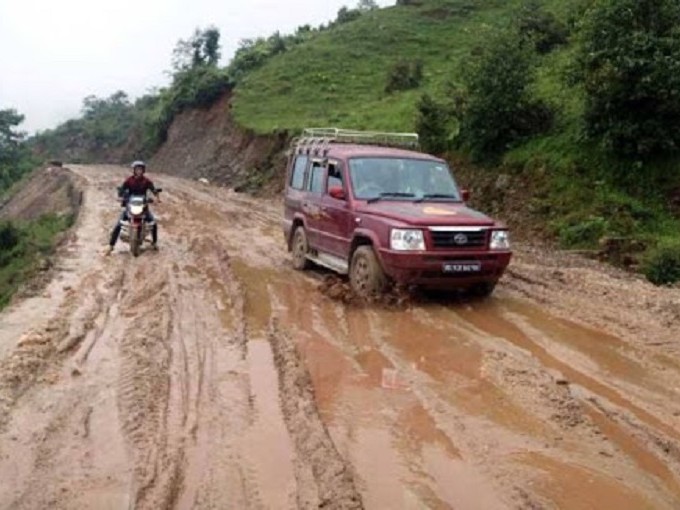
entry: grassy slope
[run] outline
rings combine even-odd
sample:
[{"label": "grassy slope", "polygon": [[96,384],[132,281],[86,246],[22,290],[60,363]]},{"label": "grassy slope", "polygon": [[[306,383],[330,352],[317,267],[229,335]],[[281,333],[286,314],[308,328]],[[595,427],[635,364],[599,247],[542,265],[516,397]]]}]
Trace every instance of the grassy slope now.
[{"label": "grassy slope", "polygon": [[[238,123],[259,133],[321,125],[404,131],[413,131],[416,101],[425,90],[442,98],[449,82],[456,82],[475,46],[496,28],[509,23],[521,0],[423,0],[422,5],[397,7],[371,12],[358,20],[321,33],[312,40],[271,60],[262,68],[250,74],[236,89],[234,112]],[[656,238],[677,236],[680,225],[663,207],[665,200],[659,182],[664,182],[666,190],[680,187],[676,161],[655,163],[641,170],[607,156],[580,138],[580,115],[584,106],[581,90],[565,85],[565,73],[575,49],[572,44],[540,59],[535,93],[553,104],[557,112],[556,124],[552,131],[517,148],[506,155],[503,171],[541,169],[544,186],[533,207],[549,225],[565,246],[590,247],[603,235],[635,236],[653,243]],[[424,60],[426,79],[420,89],[388,95],[384,91],[388,69],[397,59],[417,59]],[[566,22],[582,0],[543,0],[544,7]],[[664,178],[640,179],[641,171]]]},{"label": "grassy slope", "polygon": [[[521,2],[513,0],[427,0],[423,5],[397,7],[370,12],[356,21],[338,26],[317,36],[313,40],[275,58],[261,69],[250,74],[237,89],[233,110],[239,123],[260,133],[267,133],[278,128],[298,129],[309,125],[336,125],[357,128],[412,130],[414,122],[414,105],[423,90],[442,94],[447,82],[456,80],[462,58],[466,57],[480,36],[508,18],[510,11]],[[421,59],[425,65],[425,82],[421,90],[389,94],[384,92],[388,68],[399,59]]]}]

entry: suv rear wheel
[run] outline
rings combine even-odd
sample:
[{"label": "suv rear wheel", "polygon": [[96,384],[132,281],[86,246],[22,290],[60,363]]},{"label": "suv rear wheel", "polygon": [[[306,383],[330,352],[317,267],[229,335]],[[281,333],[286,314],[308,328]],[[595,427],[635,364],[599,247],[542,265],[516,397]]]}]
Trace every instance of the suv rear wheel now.
[{"label": "suv rear wheel", "polygon": [[387,281],[386,277],[372,247],[370,246],[361,246],[357,248],[352,257],[350,271],[350,281],[352,289],[355,293],[364,298],[374,296],[382,293],[385,289]]},{"label": "suv rear wheel", "polygon": [[297,270],[304,270],[310,268],[310,262],[307,258],[307,255],[309,248],[305,230],[303,226],[298,226],[294,232],[292,243],[292,251],[293,267]]}]

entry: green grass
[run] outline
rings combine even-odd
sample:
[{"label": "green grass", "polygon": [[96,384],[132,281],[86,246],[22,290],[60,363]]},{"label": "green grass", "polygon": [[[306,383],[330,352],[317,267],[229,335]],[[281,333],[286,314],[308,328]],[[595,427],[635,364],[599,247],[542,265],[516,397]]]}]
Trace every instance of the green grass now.
[{"label": "green grass", "polygon": [[[334,125],[357,128],[405,131],[414,128],[416,102],[424,90],[439,96],[443,94],[448,83],[458,81],[462,61],[483,35],[506,23],[518,1],[482,0],[430,0],[419,6],[399,6],[371,12],[357,20],[320,33],[311,40],[269,61],[264,67],[249,74],[237,87],[233,106],[236,119],[241,125],[261,134],[279,129],[297,130],[312,125]],[[390,94],[384,91],[388,72],[391,66],[400,59],[407,60],[421,59],[424,63],[424,82],[421,89]]]},{"label": "green grass", "polygon": [[[5,222],[0,225],[0,239],[3,243],[0,247],[0,309],[4,308],[21,285],[36,274],[40,260],[50,256],[54,253],[56,236],[71,226],[74,219],[70,216],[46,215],[34,221],[15,224]],[[9,235],[13,240],[7,241]]]}]

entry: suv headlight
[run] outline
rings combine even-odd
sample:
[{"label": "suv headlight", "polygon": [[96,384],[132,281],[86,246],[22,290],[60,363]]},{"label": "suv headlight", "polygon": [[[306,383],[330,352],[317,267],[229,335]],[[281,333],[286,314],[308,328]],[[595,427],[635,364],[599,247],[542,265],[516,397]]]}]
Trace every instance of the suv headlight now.
[{"label": "suv headlight", "polygon": [[399,251],[424,251],[425,249],[424,235],[422,230],[406,229],[392,229],[391,234],[391,241],[390,246],[392,250]]},{"label": "suv headlight", "polygon": [[490,250],[506,250],[510,249],[510,243],[509,232],[506,230],[496,230],[491,232]]}]

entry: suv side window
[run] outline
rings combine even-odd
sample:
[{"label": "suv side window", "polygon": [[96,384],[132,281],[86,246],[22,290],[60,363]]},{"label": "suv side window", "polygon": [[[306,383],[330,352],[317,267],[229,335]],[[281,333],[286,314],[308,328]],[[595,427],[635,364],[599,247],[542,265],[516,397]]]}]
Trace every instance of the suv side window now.
[{"label": "suv side window", "polygon": [[343,188],[343,180],[341,168],[338,163],[329,163],[328,168],[328,180],[327,191],[334,187],[338,187]]},{"label": "suv side window", "polygon": [[304,188],[305,178],[305,171],[307,166],[308,158],[306,155],[298,155],[295,160],[294,167],[291,178],[291,187],[298,190],[302,190]]},{"label": "suv side window", "polygon": [[309,190],[313,193],[324,193],[324,177],[325,169],[323,165],[317,161],[313,161],[311,169],[311,177],[309,181]]}]

